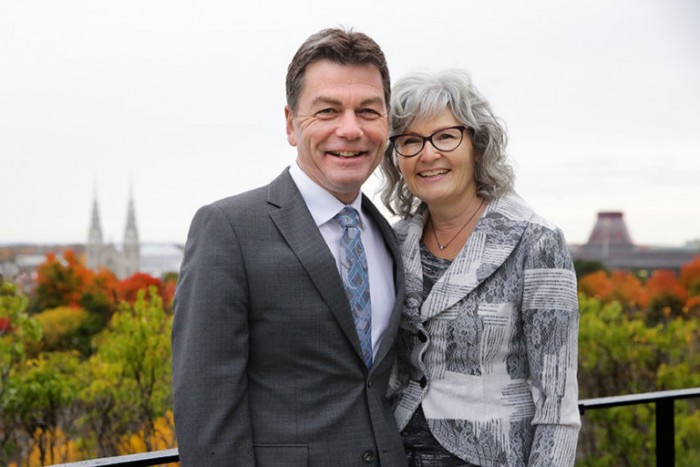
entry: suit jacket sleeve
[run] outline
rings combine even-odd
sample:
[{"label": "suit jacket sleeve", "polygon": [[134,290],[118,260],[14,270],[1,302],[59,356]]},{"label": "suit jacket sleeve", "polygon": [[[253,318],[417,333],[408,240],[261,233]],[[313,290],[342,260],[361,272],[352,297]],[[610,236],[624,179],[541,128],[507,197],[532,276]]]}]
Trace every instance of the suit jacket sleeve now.
[{"label": "suit jacket sleeve", "polygon": [[248,404],[246,371],[249,341],[247,282],[241,248],[233,228],[218,205],[202,207],[196,214],[190,228],[174,303],[175,311],[172,336],[174,413],[180,457],[182,466],[199,465],[215,466],[254,465],[252,434]]},{"label": "suit jacket sleeve", "polygon": [[578,395],[577,383],[578,315],[578,304],[575,272],[561,231],[546,229],[525,261],[523,304],[522,308],[533,397],[535,404],[535,415],[532,423],[536,427],[528,466],[574,466],[580,419],[577,405]]}]

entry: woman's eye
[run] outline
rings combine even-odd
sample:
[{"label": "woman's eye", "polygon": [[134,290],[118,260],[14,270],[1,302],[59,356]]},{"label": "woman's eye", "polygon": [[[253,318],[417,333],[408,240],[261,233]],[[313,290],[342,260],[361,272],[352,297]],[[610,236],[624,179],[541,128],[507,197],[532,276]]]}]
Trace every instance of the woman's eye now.
[{"label": "woman's eye", "polygon": [[437,139],[440,140],[444,141],[447,140],[455,139],[456,137],[455,135],[448,133],[442,133],[437,135]]}]

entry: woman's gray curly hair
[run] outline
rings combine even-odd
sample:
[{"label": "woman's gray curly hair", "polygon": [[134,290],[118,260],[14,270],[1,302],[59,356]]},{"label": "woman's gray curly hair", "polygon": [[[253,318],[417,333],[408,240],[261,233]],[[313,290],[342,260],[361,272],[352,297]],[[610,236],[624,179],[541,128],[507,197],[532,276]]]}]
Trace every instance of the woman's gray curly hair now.
[{"label": "woman's gray curly hair", "polygon": [[[395,83],[392,89],[390,127],[390,135],[402,134],[411,124],[438,117],[445,109],[449,109],[457,120],[468,128],[467,133],[471,139],[475,152],[476,165],[475,176],[478,194],[486,199],[498,197],[512,191],[514,182],[514,172],[507,160],[505,150],[507,139],[505,128],[501,121],[492,113],[489,103],[481,95],[473,84],[470,76],[466,71],[451,69],[434,73],[416,72],[403,77]],[[406,218],[414,214],[420,202],[409,190],[397,168],[396,157],[403,157],[396,154],[391,143],[387,148],[381,164],[381,170],[384,177],[381,190],[381,200],[391,213]]]}]

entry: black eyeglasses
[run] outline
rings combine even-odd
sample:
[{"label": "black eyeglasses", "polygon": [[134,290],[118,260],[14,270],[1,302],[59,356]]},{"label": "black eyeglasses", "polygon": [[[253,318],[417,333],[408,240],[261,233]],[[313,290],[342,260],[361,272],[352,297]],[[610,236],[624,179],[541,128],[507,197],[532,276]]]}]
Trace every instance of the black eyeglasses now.
[{"label": "black eyeglasses", "polygon": [[459,147],[463,139],[464,131],[468,128],[462,125],[461,125],[438,130],[429,136],[424,136],[412,133],[402,134],[390,137],[389,140],[398,154],[404,157],[413,157],[419,154],[423,149],[427,140],[438,150],[445,152],[452,151]]}]

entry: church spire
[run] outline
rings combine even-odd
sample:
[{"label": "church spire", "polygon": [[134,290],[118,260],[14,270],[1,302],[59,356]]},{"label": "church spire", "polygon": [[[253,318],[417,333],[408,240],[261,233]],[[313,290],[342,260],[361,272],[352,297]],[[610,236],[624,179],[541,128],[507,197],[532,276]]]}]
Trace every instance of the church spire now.
[{"label": "church spire", "polygon": [[123,250],[124,254],[124,278],[132,275],[140,270],[140,249],[138,232],[135,213],[133,189],[133,182],[131,182],[127,214],[126,227],[125,225]]},{"label": "church spire", "polygon": [[97,193],[96,182],[93,187],[93,202],[91,220],[88,235],[88,241],[86,247],[86,266],[90,269],[96,270],[101,264],[101,254],[103,247],[103,238],[100,220]]}]

